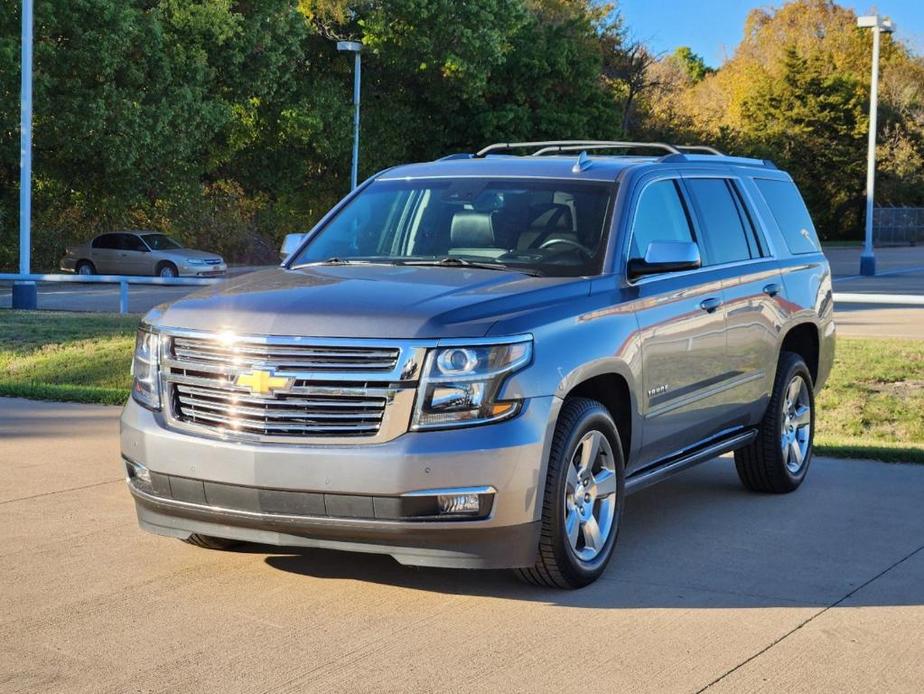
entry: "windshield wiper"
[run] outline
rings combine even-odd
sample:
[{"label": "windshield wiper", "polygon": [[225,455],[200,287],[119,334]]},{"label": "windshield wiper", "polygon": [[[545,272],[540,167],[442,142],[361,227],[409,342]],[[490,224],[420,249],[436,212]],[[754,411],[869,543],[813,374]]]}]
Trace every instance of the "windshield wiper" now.
[{"label": "windshield wiper", "polygon": [[359,265],[382,264],[395,264],[387,261],[359,260],[355,259],[345,259],[338,257],[331,257],[326,260],[320,261],[314,261],[301,264],[295,267],[300,267],[326,265]]},{"label": "windshield wiper", "polygon": [[400,261],[400,265],[454,267],[474,268],[483,269],[518,272],[533,276],[541,276],[541,273],[531,269],[522,268],[496,263],[472,261],[463,258],[452,256],[447,256],[430,260],[406,260]]}]

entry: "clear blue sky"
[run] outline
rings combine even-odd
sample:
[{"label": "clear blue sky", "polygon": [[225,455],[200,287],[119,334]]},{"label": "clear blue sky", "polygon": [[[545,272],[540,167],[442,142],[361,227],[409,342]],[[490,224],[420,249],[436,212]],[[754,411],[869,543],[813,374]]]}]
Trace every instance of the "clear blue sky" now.
[{"label": "clear blue sky", "polygon": [[[774,7],[785,4],[781,1],[727,0],[618,0],[618,6],[633,37],[646,43],[657,52],[672,52],[676,47],[686,45],[703,56],[709,66],[718,67],[725,57],[731,55],[742,37],[744,22],[751,9],[762,7]],[[882,0],[876,3],[865,0],[839,0],[839,4],[862,14],[873,13],[873,8],[877,8],[880,14],[891,17],[898,27],[897,38],[905,42],[918,54],[924,54],[924,0]]]}]

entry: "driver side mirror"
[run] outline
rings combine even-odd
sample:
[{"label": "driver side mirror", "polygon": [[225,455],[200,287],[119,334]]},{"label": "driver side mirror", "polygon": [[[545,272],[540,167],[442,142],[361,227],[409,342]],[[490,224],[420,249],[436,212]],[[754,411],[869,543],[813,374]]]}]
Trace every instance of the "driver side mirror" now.
[{"label": "driver side mirror", "polygon": [[629,260],[627,268],[629,279],[636,279],[643,276],[657,274],[691,270],[700,268],[702,264],[698,246],[693,242],[655,241],[649,244],[644,258],[634,258]]},{"label": "driver side mirror", "polygon": [[280,256],[282,260],[286,259],[297,250],[306,236],[304,233],[292,233],[286,235],[280,251]]}]

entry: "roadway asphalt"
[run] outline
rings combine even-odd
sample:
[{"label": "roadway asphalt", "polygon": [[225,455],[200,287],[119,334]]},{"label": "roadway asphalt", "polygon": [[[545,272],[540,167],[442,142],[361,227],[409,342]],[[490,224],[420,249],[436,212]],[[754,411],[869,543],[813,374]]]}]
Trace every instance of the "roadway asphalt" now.
[{"label": "roadway asphalt", "polygon": [[924,674],[924,466],[816,459],[805,485],[795,495],[753,495],[742,490],[728,459],[718,459],[630,498],[616,558],[601,581],[579,592],[560,592],[521,585],[505,573],[402,568],[388,557],[255,546],[239,552],[213,552],[143,533],[137,527],[119,461],[116,408],[0,400],[0,692],[357,692],[570,691],[589,687],[601,692],[921,692]]}]

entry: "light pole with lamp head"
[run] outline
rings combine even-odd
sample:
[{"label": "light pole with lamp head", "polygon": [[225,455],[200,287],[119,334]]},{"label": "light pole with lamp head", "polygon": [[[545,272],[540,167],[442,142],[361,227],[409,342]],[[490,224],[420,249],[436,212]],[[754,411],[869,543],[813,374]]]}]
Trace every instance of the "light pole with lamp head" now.
[{"label": "light pole with lamp head", "polygon": [[860,261],[860,274],[866,276],[875,276],[875,256],[873,246],[873,227],[877,126],[880,37],[881,33],[893,33],[895,26],[889,18],[881,18],[877,15],[859,16],[857,22],[858,28],[872,28],[873,37],[868,145],[865,234],[864,246]]},{"label": "light pole with lamp head", "polygon": [[361,55],[362,43],[353,41],[339,41],[336,46],[339,52],[354,53],[354,91],[353,95],[354,117],[353,149],[351,175],[351,190],[356,189],[358,182],[358,169],[360,126],[360,96],[361,74]]}]

